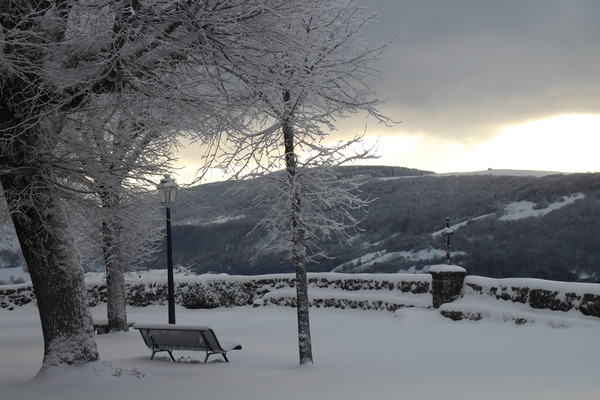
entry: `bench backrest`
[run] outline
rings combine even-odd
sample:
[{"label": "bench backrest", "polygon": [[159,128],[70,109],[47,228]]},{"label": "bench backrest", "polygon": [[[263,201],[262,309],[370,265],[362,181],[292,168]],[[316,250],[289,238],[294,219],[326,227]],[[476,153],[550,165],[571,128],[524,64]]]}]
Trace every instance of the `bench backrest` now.
[{"label": "bench backrest", "polygon": [[139,330],[147,346],[153,348],[158,348],[172,350],[202,350],[207,349],[214,352],[221,352],[222,349],[212,329],[192,330],[188,329],[184,330],[153,328],[144,328],[140,327]]},{"label": "bench backrest", "polygon": [[139,329],[148,347],[154,347],[163,349],[190,350],[204,349],[207,347],[203,337],[200,331],[181,331],[171,330],[149,329]]},{"label": "bench backrest", "polygon": [[218,341],[212,329],[206,329],[208,330],[202,331],[205,342],[210,350],[215,352],[219,352],[223,350]]}]

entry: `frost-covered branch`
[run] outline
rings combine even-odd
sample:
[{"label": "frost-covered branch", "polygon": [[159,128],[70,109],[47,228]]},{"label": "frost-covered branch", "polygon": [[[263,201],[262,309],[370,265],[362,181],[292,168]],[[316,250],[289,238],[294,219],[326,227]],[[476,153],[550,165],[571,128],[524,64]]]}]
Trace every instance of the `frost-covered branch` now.
[{"label": "frost-covered branch", "polygon": [[[331,1],[300,0],[289,2],[290,7],[270,22],[276,39],[269,42],[269,51],[228,53],[220,67],[225,75],[233,77],[223,89],[235,103],[251,129],[234,129],[221,136],[220,141],[211,143],[210,153],[226,171],[233,169],[236,175],[256,176],[283,170],[279,173],[268,175],[270,185],[265,185],[263,195],[258,201],[268,203],[271,209],[261,223],[273,233],[273,246],[286,250],[296,266],[298,328],[300,363],[313,362],[308,315],[308,299],[306,273],[307,262],[316,255],[320,255],[319,242],[325,240],[347,240],[349,228],[356,227],[360,220],[359,214],[370,202],[360,197],[360,178],[340,178],[333,167],[350,161],[372,157],[370,149],[355,150],[360,138],[328,147],[324,142],[339,120],[350,113],[364,112],[380,123],[391,122],[376,109],[380,103],[370,83],[378,74],[372,63],[385,47],[371,47],[364,44],[359,35],[360,28],[372,18],[358,0],[337,0]],[[252,45],[242,39],[239,46]]]},{"label": "frost-covered branch", "polygon": [[139,193],[136,188],[167,168],[172,160],[168,152],[174,145],[173,136],[182,132],[197,139],[218,137],[240,130],[247,130],[248,114],[237,99],[244,98],[233,75],[227,75],[220,65],[243,58],[237,52],[249,53],[265,47],[265,38],[270,36],[273,42],[281,42],[268,21],[289,7],[285,0],[223,0],[219,1],[139,0],[39,0],[9,1],[0,2],[0,181],[35,288],[45,340],[44,366],[84,363],[98,359],[91,326],[91,318],[84,295],[81,261],[67,210],[70,205],[91,216],[101,209],[103,245],[108,261],[125,256],[111,253],[122,240],[126,223],[121,213]]}]

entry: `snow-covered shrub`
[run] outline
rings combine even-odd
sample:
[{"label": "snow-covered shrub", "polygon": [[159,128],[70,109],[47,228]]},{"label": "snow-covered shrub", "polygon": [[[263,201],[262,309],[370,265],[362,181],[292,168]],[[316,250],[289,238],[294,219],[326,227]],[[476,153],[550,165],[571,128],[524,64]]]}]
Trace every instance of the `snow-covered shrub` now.
[{"label": "snow-covered shrub", "polygon": [[153,282],[146,282],[148,283],[132,284],[127,285],[127,304],[133,306],[147,306],[153,304],[165,304],[167,297],[167,285],[165,284]]},{"label": "snow-covered shrub", "polygon": [[214,280],[204,282],[190,283],[181,287],[181,291],[179,294],[179,303],[186,308],[193,309],[208,309],[220,307],[230,307],[248,305],[252,303],[254,296],[254,285],[251,284],[247,285],[241,282],[231,282]]},{"label": "snow-covered shrub", "polygon": [[106,284],[87,284],[87,289],[88,303],[90,307],[93,307],[100,303],[106,303],[107,299],[106,297],[107,293]]},{"label": "snow-covered shrub", "polygon": [[190,309],[211,309],[219,306],[219,301],[217,293],[209,288],[205,283],[192,283],[183,287],[179,297],[180,304],[184,307]]},{"label": "snow-covered shrub", "polygon": [[579,310],[582,314],[592,316],[600,317],[600,295],[588,294],[584,294],[582,297],[581,302],[579,306]]}]

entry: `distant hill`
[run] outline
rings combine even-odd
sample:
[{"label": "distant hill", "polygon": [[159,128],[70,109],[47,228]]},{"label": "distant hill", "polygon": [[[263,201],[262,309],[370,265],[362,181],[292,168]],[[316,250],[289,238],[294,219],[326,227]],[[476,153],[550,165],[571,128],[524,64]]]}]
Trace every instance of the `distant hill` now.
[{"label": "distant hill", "polygon": [[[310,266],[310,271],[376,272],[421,271],[425,266],[445,262],[444,240],[439,232],[448,216],[454,232],[451,243],[452,262],[465,267],[470,273],[493,277],[531,277],[573,281],[600,281],[600,174],[552,174],[540,172],[490,170],[471,174],[454,174],[436,175],[429,172],[395,167],[343,167],[341,174],[361,174],[369,177],[362,189],[363,195],[376,199],[368,209],[360,226],[361,230],[354,233],[350,246],[333,243],[319,243],[329,256]],[[260,229],[252,230],[265,211],[260,205],[253,204],[253,194],[260,186],[260,179],[235,186],[232,182],[214,183],[186,189],[173,209],[173,244],[176,264],[189,265],[198,273],[258,274],[293,271],[293,267],[281,253],[260,253],[261,245],[268,234]],[[145,267],[158,269],[166,264],[164,253]]]},{"label": "distant hill", "polygon": [[[451,261],[466,268],[469,274],[493,277],[528,277],[572,281],[600,282],[600,174],[563,174],[534,171],[491,170],[478,172],[437,175],[427,171],[394,167],[357,167],[342,167],[339,172],[343,175],[360,174],[367,177],[361,194],[374,200],[362,218],[360,229],[352,233],[351,246],[328,242],[318,244],[330,256],[308,266],[310,271],[367,272],[422,272],[427,266],[445,262],[445,248],[441,232],[447,216],[454,231],[451,242]],[[269,233],[254,228],[266,211],[263,204],[255,204],[255,194],[261,187],[261,178],[240,183],[230,182],[211,183],[182,190],[172,211],[174,262],[188,267],[198,273],[261,274],[293,271],[293,265],[284,259],[286,254],[262,251]],[[20,261],[15,255],[15,240],[6,229],[0,229],[0,267],[17,267]],[[143,268],[165,268],[166,256],[164,251],[153,261],[145,264]]]}]

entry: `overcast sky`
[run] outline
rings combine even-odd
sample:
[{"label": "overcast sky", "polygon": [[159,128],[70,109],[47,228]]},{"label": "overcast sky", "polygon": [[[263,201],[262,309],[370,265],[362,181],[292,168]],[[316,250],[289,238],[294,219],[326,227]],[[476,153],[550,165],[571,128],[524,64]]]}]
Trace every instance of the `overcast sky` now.
[{"label": "overcast sky", "polygon": [[[383,163],[447,172],[464,164],[463,171],[489,168],[522,168],[563,170],[578,150],[571,169],[600,170],[600,158],[588,150],[600,135],[600,0],[389,0],[382,5],[383,13],[366,31],[367,37],[376,43],[397,36],[381,63],[385,76],[379,84],[381,95],[389,100],[384,108],[386,114],[403,123],[389,130],[369,126],[369,134],[382,135],[380,149]],[[501,165],[476,165],[490,148],[510,145],[519,146],[532,142],[533,135],[540,147],[528,151],[535,154],[507,154],[506,163]],[[589,157],[589,166],[580,166],[582,157]],[[580,146],[572,146],[576,138]],[[482,159],[491,161],[489,155]],[[472,157],[474,164],[467,164]]]},{"label": "overcast sky", "polygon": [[[383,9],[378,21],[367,26],[364,36],[375,45],[396,37],[379,65],[386,76],[377,84],[382,97],[388,100],[383,110],[387,116],[401,123],[391,128],[384,128],[372,122],[367,125],[366,142],[378,142],[380,159],[368,163],[410,167],[439,172],[474,171],[488,169],[520,169],[574,172],[600,171],[600,11],[600,0],[367,0],[374,6]],[[354,117],[342,122],[333,140],[363,132],[366,120]],[[181,155],[191,161],[183,151]]]}]

